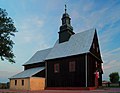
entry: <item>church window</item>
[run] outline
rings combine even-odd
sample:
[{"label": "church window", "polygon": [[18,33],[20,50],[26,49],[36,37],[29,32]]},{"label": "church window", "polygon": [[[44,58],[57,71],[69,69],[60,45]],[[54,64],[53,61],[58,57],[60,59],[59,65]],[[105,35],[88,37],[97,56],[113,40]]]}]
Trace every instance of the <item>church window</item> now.
[{"label": "church window", "polygon": [[60,71],[59,64],[59,63],[55,64],[54,65],[54,72],[57,73]]},{"label": "church window", "polygon": [[98,65],[96,60],[95,64],[96,64],[96,69],[98,67],[97,64]]},{"label": "church window", "polygon": [[17,85],[17,80],[15,80],[15,85]]},{"label": "church window", "polygon": [[22,80],[22,86],[24,86],[24,80]]},{"label": "church window", "polygon": [[93,49],[95,49],[95,44],[93,42]]},{"label": "church window", "polygon": [[69,62],[69,72],[75,72],[75,61],[71,62]]},{"label": "church window", "polygon": [[98,46],[97,48],[97,53],[98,51]]}]

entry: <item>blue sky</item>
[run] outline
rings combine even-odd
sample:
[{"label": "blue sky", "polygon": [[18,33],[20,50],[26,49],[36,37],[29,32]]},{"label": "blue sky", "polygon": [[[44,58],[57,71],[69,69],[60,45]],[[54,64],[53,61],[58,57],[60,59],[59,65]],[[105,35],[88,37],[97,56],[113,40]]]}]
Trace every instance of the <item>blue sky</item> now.
[{"label": "blue sky", "polygon": [[14,48],[13,50],[16,56],[15,61],[16,59],[16,64],[12,64],[6,61],[2,62],[0,60],[0,82],[7,82],[9,77],[23,70],[22,64],[29,60],[36,51],[48,48],[53,46],[55,42],[58,38],[58,34],[59,28],[61,24],[61,19],[62,15],[64,12],[64,6],[66,2],[67,4],[67,11],[71,17],[72,25],[74,29],[75,34],[76,33],[93,28],[97,28],[102,57],[104,62],[103,64],[103,68],[104,72],[103,79],[108,80],[108,75],[112,72],[116,72],[116,71],[120,73],[120,20],[120,0],[0,0],[0,8],[6,9],[7,13],[8,11],[8,16],[10,16],[13,20],[16,27],[18,31],[13,39],[15,43]]}]

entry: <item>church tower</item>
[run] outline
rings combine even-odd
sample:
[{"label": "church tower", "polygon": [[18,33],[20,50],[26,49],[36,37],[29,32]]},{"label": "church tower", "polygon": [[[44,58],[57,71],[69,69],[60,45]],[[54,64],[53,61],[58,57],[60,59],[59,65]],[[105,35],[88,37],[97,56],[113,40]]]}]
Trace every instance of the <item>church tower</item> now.
[{"label": "church tower", "polygon": [[66,12],[67,8],[66,10],[66,4],[65,6],[65,13],[63,15],[61,21],[62,19],[62,25],[60,27],[60,31],[58,32],[59,34],[59,43],[62,43],[68,41],[71,36],[71,35],[75,34],[73,31],[73,27],[71,25],[71,18],[70,18],[68,13]]}]

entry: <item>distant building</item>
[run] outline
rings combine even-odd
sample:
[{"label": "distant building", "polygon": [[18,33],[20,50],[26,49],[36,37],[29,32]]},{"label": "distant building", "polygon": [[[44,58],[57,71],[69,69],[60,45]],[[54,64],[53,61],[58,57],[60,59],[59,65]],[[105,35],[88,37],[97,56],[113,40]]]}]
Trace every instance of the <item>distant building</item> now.
[{"label": "distant building", "polygon": [[60,26],[59,37],[54,46],[51,48],[39,51],[38,51],[33,55],[31,59],[24,64],[23,63],[24,69],[24,71],[15,75],[10,78],[10,88],[12,89],[16,89],[35,90],[42,90],[46,88],[72,88],[79,88],[83,87],[87,88],[92,87],[97,87],[102,85],[102,76],[103,72],[102,70],[102,66],[103,60],[102,62],[99,46],[98,38],[96,29],[92,29],[78,33],[75,34],[73,31],[73,27],[71,25],[70,18],[68,13],[66,13],[66,9],[65,8],[65,12],[62,17],[62,25]]}]

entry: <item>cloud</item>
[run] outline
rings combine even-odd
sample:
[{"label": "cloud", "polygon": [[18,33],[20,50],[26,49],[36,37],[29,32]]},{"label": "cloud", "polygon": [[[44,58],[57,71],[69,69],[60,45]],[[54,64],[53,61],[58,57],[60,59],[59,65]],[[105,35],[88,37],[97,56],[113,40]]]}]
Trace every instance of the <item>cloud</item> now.
[{"label": "cloud", "polygon": [[107,51],[103,53],[103,60],[104,58],[103,68],[104,72],[103,77],[108,79],[110,73],[115,72],[119,72],[120,75],[120,56],[119,58],[120,52],[120,47],[114,49],[113,50]]},{"label": "cloud", "polygon": [[77,10],[73,10],[71,14],[72,17],[74,17],[74,20],[78,20],[80,17],[80,15],[78,11]]},{"label": "cloud", "polygon": [[[43,25],[44,25],[44,21],[42,20],[37,16],[33,16],[31,17],[31,16],[24,19],[20,22],[18,28],[19,26],[18,30],[19,28],[18,36],[16,33],[16,38],[17,36],[16,40],[19,40],[21,42],[22,40],[22,43],[29,43],[36,40],[36,39],[41,38],[42,38],[42,34],[41,36],[42,32],[41,34],[40,31]],[[38,33],[39,31],[39,35]]]},{"label": "cloud", "polygon": [[1,75],[0,73],[0,78],[5,78],[11,76],[13,72],[12,73],[7,71],[0,71]]},{"label": "cloud", "polygon": [[[80,24],[79,26],[80,26],[79,28],[83,27],[83,25],[85,30],[87,28],[88,29],[92,27],[96,27],[97,29],[101,29],[105,27],[106,25],[110,25],[110,26],[114,25],[115,22],[120,19],[119,5],[117,5],[113,3],[112,4],[108,6],[108,5],[101,7],[98,9],[94,9],[98,6],[93,2],[91,2],[90,5],[88,4],[90,3],[86,4],[85,4],[88,9],[89,10],[89,6],[91,7],[90,8],[91,11],[86,11],[88,12],[80,10],[76,10],[78,13],[75,13],[75,15],[73,10],[73,12],[74,16],[80,19],[78,19]],[[76,14],[77,14],[77,17],[76,16]],[[78,16],[79,13],[79,16],[79,17]]]},{"label": "cloud", "polygon": [[119,24],[120,17],[119,4],[116,5],[116,2],[111,2],[111,4],[106,4],[101,7],[102,6],[97,7],[99,6],[95,5],[97,3],[92,2],[89,4],[83,3],[83,6],[86,5],[83,9],[83,11],[79,6],[79,9],[75,8],[77,9],[72,10],[72,14],[71,12],[73,18],[72,19],[76,21],[74,22],[73,20],[75,26],[73,26],[75,31],[76,32],[85,31],[83,30],[89,29],[93,27],[97,28],[98,32],[99,40],[102,54],[103,62],[104,62],[103,65],[104,73],[103,75],[104,79],[108,79],[109,75],[109,73],[116,71],[120,73],[120,55],[120,47],[118,43],[119,43],[119,39],[117,40],[115,39],[119,37],[115,37],[120,34],[120,29],[118,24]]},{"label": "cloud", "polygon": [[[0,82],[4,82],[2,83],[6,82],[5,83],[9,81],[9,79],[7,79],[16,74],[17,74],[17,73],[22,71],[23,69],[21,65],[17,62],[14,64],[11,63],[7,61],[3,61],[3,63],[1,60],[0,65]],[[20,57],[19,59],[21,59]]]},{"label": "cloud", "polygon": [[[62,0],[51,0],[51,2],[42,0],[41,1],[37,0],[29,0],[31,1],[21,0],[18,5],[18,1],[15,1],[17,5],[17,9],[13,6],[13,2],[8,2],[11,3],[12,10],[9,12],[14,14],[16,18],[17,16],[16,23],[18,29],[18,33],[16,33],[16,37],[14,38],[15,44],[15,48],[14,48],[16,56],[16,61],[17,65],[15,66],[9,67],[5,67],[11,69],[11,71],[18,69],[20,70],[22,64],[30,58],[37,50],[41,50],[50,47],[52,44],[53,40],[56,40],[55,36],[55,32],[56,34],[58,30],[58,25],[56,25],[56,18],[58,15],[61,19],[61,15],[59,16],[59,12],[64,11],[64,4]],[[85,0],[80,1],[76,0],[78,1],[69,1],[68,4],[68,13],[69,13],[72,20],[73,27],[75,32],[78,32],[86,30],[94,27],[97,28],[99,35],[100,39],[99,39],[102,52],[102,56],[104,61],[103,65],[105,73],[104,78],[108,77],[109,73],[113,71],[120,71],[120,67],[119,69],[120,63],[119,59],[120,60],[119,56],[120,54],[119,41],[115,40],[115,38],[120,38],[115,35],[120,35],[120,31],[119,24],[117,23],[120,19],[120,10],[119,12],[120,3],[117,2],[113,0],[109,1],[99,0],[101,1],[83,1]],[[58,7],[58,6],[62,6],[63,7]],[[60,24],[61,26],[61,22],[60,20]]]},{"label": "cloud", "polygon": [[[120,64],[120,56],[119,58],[120,52],[120,47],[117,48],[113,50],[108,51],[103,53],[103,58],[105,62],[103,63],[106,65],[111,65],[111,66]],[[110,64],[113,63],[113,65]],[[113,67],[113,69],[114,69],[114,68]]]},{"label": "cloud", "polygon": [[103,54],[105,55],[103,56],[111,56],[109,55],[113,56],[115,52],[115,54],[116,54],[120,52],[120,47],[119,47],[115,49],[107,52]]},{"label": "cloud", "polygon": [[88,12],[93,9],[93,7],[95,3],[91,1],[92,2],[86,3],[83,7],[83,11]]},{"label": "cloud", "polygon": [[104,70],[103,79],[109,80],[109,74],[113,72],[118,72],[120,76],[120,64],[117,60],[117,62],[113,60],[113,61],[110,62],[110,64],[104,64],[104,68],[103,72]]},{"label": "cloud", "polygon": [[[49,44],[45,42],[47,41],[44,39],[48,38],[48,35],[45,33],[48,33],[44,30],[42,29],[46,27],[44,20],[42,19],[38,16],[27,16],[29,17],[22,19],[24,20],[19,21],[18,28],[19,31],[18,32],[16,35],[15,40],[16,48],[22,47],[20,48],[23,49],[29,49],[34,52],[40,49],[44,49],[49,47]],[[17,55],[19,55],[18,52],[17,52]],[[17,51],[18,51],[18,49],[16,49]]]},{"label": "cloud", "polygon": [[[22,61],[22,63],[26,61],[24,60],[28,60],[24,58],[28,58],[28,56],[32,56],[36,51],[43,49],[48,48],[49,44],[45,42],[47,41],[44,39],[48,38],[48,35],[46,35],[47,32],[43,30],[43,27],[46,27],[45,22],[43,19],[38,16],[30,15],[32,16],[28,16],[21,20],[18,20],[18,25],[17,23],[18,30],[18,34],[17,32],[14,41],[15,39],[15,48],[14,48],[16,55],[16,60]],[[22,56],[21,54],[24,52],[25,53]],[[23,51],[25,51],[24,48],[25,50],[26,48],[26,52]]]},{"label": "cloud", "polygon": [[120,49],[119,44],[116,44],[120,42],[118,41],[116,41],[117,35],[120,34],[119,27],[120,26],[116,26],[116,21],[117,23],[120,19],[120,13],[118,12],[119,8],[119,5],[116,5],[112,4],[111,6],[107,6],[98,10],[92,12],[89,16],[87,15],[88,16],[83,16],[81,17],[84,23],[85,25],[86,23],[86,28],[95,27],[97,27],[98,31],[101,31],[99,32],[100,34],[100,43],[101,47],[103,60],[104,61],[103,66],[104,72],[103,77],[108,79],[109,74],[112,72],[116,72],[116,71],[120,73],[120,67],[119,69],[120,63],[120,56],[119,58],[120,53]]},{"label": "cloud", "polygon": [[20,72],[18,71],[11,71],[13,70],[10,71],[0,70],[0,84],[1,82],[4,83],[9,82],[9,78],[14,75]]},{"label": "cloud", "polygon": [[[94,27],[99,31],[99,34],[98,34],[100,38],[99,39],[103,60],[104,63],[103,64],[104,73],[103,76],[104,79],[108,79],[109,75],[109,73],[116,71],[120,73],[120,67],[119,69],[120,63],[120,59],[119,54],[120,56],[120,51],[119,44],[117,45],[114,43],[119,43],[119,40],[117,41],[114,39],[117,38],[116,35],[120,34],[119,28],[119,24],[117,27],[116,25],[117,21],[118,23],[120,19],[119,4],[117,5],[114,3],[109,4],[111,5],[106,5],[105,3],[105,6],[101,7],[98,9],[97,10],[93,2],[88,8],[86,7],[84,11],[80,10],[76,10],[72,11],[72,15],[75,20],[76,20],[75,24],[77,23],[78,24],[79,22],[79,25],[74,25],[77,27],[75,29],[80,32],[81,30],[85,31],[84,30]],[[90,9],[89,11],[89,8],[90,6]],[[92,12],[90,11],[91,10],[92,10]],[[88,13],[85,12],[87,11]],[[95,9],[92,9],[93,8]],[[115,46],[117,47],[114,47]]]},{"label": "cloud", "polygon": [[[109,12],[107,11],[111,8],[109,7],[102,8],[98,10],[93,9],[96,8],[95,5],[95,3],[93,2],[90,3],[84,4],[83,9],[83,11],[79,6],[79,9],[74,9],[72,12],[72,16],[77,23],[78,24],[79,22],[79,27],[76,27],[80,29],[80,30],[84,30],[95,27],[98,29],[103,28],[106,23],[105,21],[104,23],[105,17],[105,15]],[[90,10],[92,11],[89,11]]]}]

